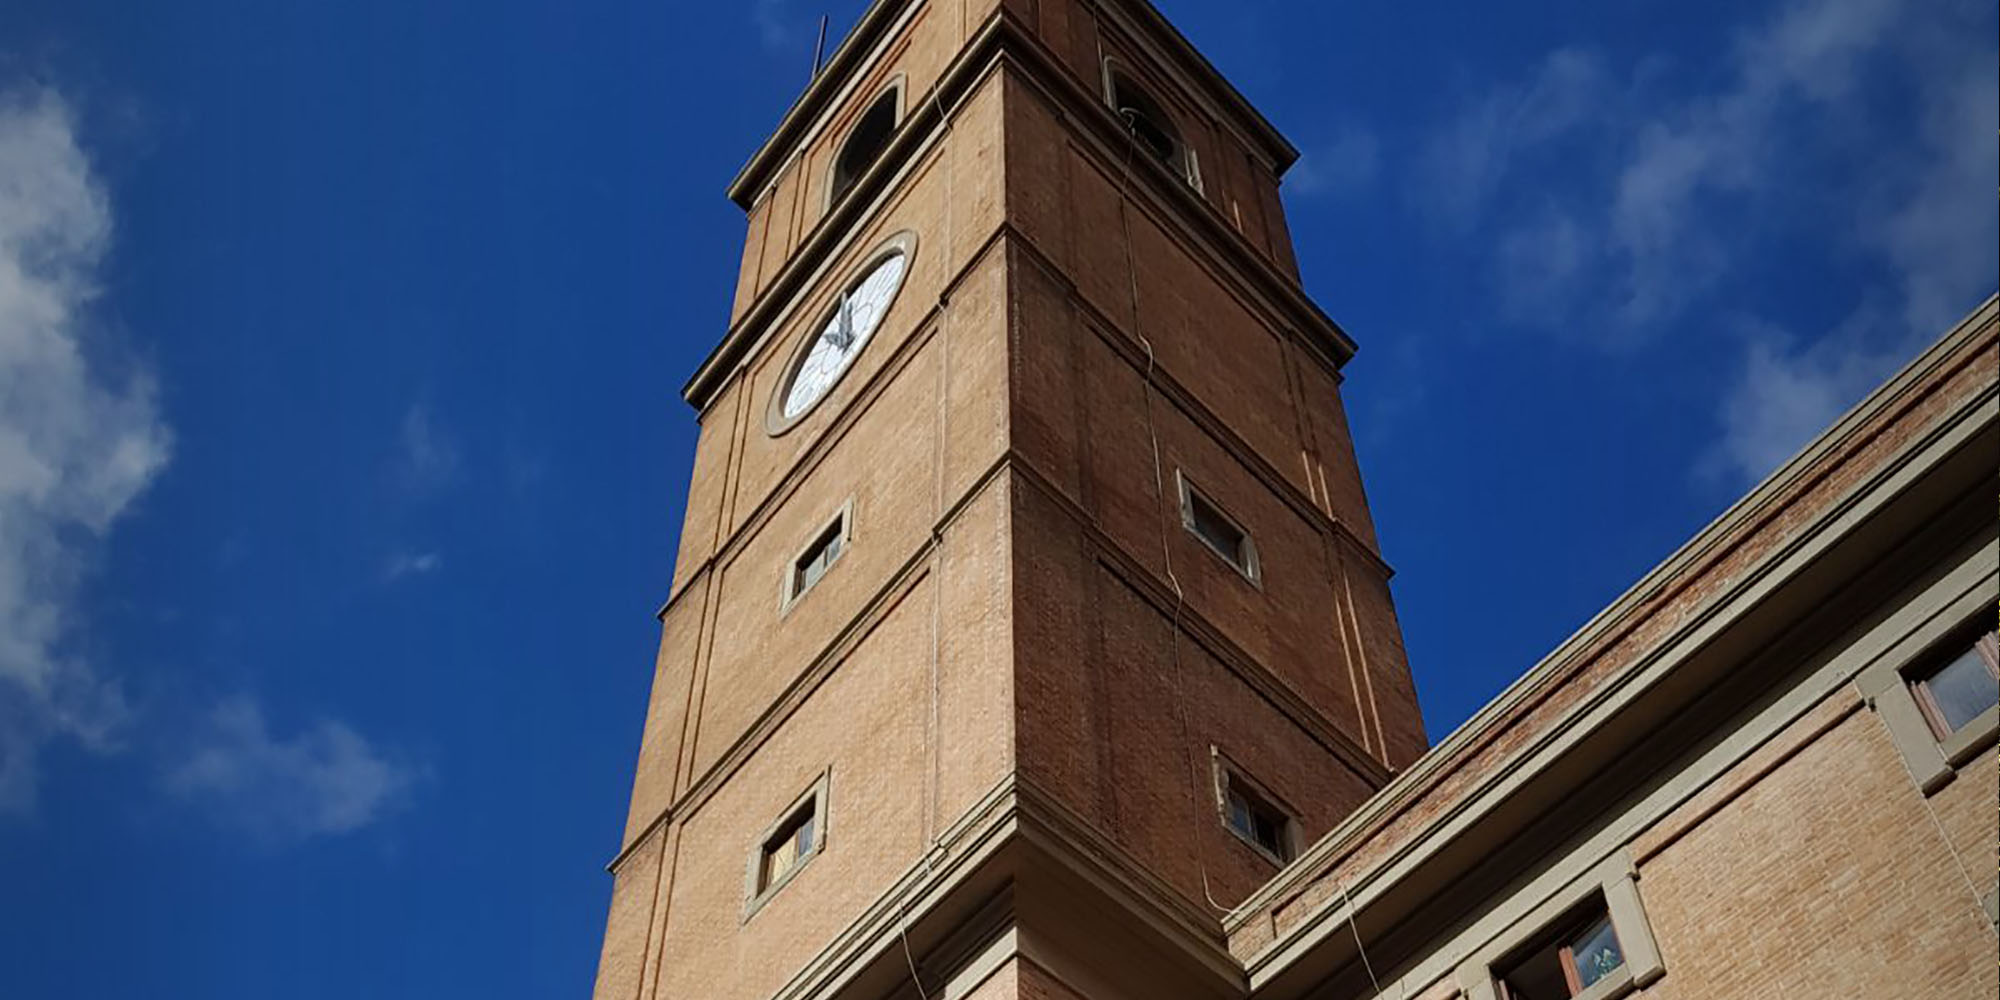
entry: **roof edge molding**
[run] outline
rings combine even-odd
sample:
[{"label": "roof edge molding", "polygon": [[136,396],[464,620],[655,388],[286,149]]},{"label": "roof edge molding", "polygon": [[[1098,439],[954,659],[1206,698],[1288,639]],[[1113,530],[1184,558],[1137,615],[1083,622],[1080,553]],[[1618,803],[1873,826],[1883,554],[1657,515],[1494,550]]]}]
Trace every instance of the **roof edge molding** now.
[{"label": "roof edge molding", "polygon": [[[778,169],[811,132],[847,85],[881,56],[895,36],[894,26],[928,0],[875,0],[785,114],[776,130],[751,156],[726,189],[729,196],[741,209],[751,209]],[[1206,95],[1237,115],[1246,133],[1258,142],[1280,177],[1299,159],[1299,151],[1246,97],[1224,78],[1178,29],[1145,0],[1080,0],[1085,7],[1146,38],[1208,89]],[[1009,16],[1002,2],[1001,16]]]}]

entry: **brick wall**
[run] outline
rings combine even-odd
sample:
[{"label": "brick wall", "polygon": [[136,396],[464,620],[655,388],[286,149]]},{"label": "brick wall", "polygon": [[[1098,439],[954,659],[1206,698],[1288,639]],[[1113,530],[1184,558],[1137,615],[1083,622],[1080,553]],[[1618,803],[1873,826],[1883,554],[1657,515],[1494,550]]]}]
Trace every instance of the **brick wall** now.
[{"label": "brick wall", "polygon": [[[1641,866],[1641,890],[1668,972],[1646,996],[1667,1000],[1722,997],[1894,997],[1900,1000],[1955,1000],[1999,994],[1994,935],[1878,719],[1864,710],[1852,714],[1746,785],[1735,773],[1718,782],[1735,797]],[[1985,766],[1961,777],[1969,793],[1985,800],[1976,853],[1968,859],[1987,890],[1993,881],[1994,786],[1990,752]]]}]

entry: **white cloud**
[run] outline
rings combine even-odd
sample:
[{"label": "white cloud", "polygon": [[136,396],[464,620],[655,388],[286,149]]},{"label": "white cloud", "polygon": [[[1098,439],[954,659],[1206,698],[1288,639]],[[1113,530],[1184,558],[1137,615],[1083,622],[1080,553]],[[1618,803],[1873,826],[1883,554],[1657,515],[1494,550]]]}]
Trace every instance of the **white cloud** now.
[{"label": "white cloud", "polygon": [[1994,191],[2000,172],[2000,94],[1994,86],[1995,57],[1988,41],[1919,39],[1908,51],[1934,68],[1918,82],[1923,121],[1905,155],[1883,164],[1884,189],[1860,215],[1857,238],[1886,261],[1894,287],[1864,300],[1839,325],[1817,338],[1804,341],[1767,326],[1753,326],[1741,363],[1719,414],[1720,435],[1700,471],[1747,485],[1770,473],[1994,289],[2000,214]]},{"label": "white cloud", "polygon": [[2000,184],[2000,89],[1995,86],[1995,60],[1989,50],[1959,56],[1956,73],[1933,81],[1926,89],[1922,140],[1915,153],[1911,182],[1868,227],[1900,275],[1904,324],[1919,335],[1935,335],[1962,315],[1981,292],[1992,290],[1995,279],[1994,251],[1997,226],[1996,184]]},{"label": "white cloud", "polygon": [[1361,126],[1350,123],[1340,128],[1333,139],[1306,152],[1286,174],[1284,181],[1287,191],[1310,197],[1320,195],[1347,196],[1355,194],[1370,186],[1380,172],[1381,142],[1373,132]]},{"label": "white cloud", "polygon": [[443,560],[441,554],[434,552],[425,552],[419,553],[399,552],[392,555],[387,561],[384,567],[384,579],[390,583],[409,576],[424,575],[436,572],[443,568]]},{"label": "white cloud", "polygon": [[802,34],[794,23],[796,16],[790,11],[786,0],[754,0],[750,7],[752,18],[762,42],[767,48],[778,49],[787,47]]},{"label": "white cloud", "polygon": [[111,745],[126,715],[116,686],[103,680],[64,643],[77,623],[76,594],[93,550],[169,460],[171,434],[158,415],[152,384],[142,371],[113,380],[91,365],[90,310],[114,226],[109,201],[76,137],[74,114],[60,94],[31,86],[0,91],[0,813],[31,809],[39,782],[38,751],[51,739],[65,735],[99,749]]},{"label": "white cloud", "polygon": [[286,739],[272,736],[260,705],[244,697],[225,701],[215,709],[195,749],[165,776],[167,790],[184,801],[204,807],[218,822],[268,844],[278,845],[351,832],[372,824],[405,802],[419,775],[413,768],[378,750],[354,730],[338,721],[322,721]]},{"label": "white cloud", "polygon": [[[1559,49],[1518,84],[1490,89],[1432,134],[1415,169],[1413,194],[1454,239],[1488,247],[1484,265],[1502,316],[1521,327],[1545,329],[1608,350],[1654,346],[1672,328],[1674,349],[1714,350],[1686,321],[1700,313],[1744,314],[1741,277],[1809,248],[1813,262],[1862,275],[1853,285],[1827,289],[1852,314],[1829,329],[1803,330],[1790,323],[1735,323],[1750,335],[1726,341],[1717,441],[1700,465],[1709,478],[1758,480],[1994,288],[2000,238],[1994,179],[2000,175],[2000,108],[1991,31],[1975,31],[1992,6],[1953,0],[1913,6],[1892,0],[1785,0],[1737,34],[1709,86],[1676,90],[1664,59],[1644,60],[1626,76],[1612,74],[1590,50]],[[1919,109],[1915,117],[1887,118],[1882,94]]]},{"label": "white cloud", "polygon": [[1777,327],[1756,323],[1746,324],[1748,334],[1736,376],[1721,401],[1721,435],[1701,459],[1698,471],[1706,478],[1736,487],[1760,480],[1793,455],[1903,362],[1915,349],[1893,317],[1873,308],[1863,308],[1848,319],[1840,328],[1816,341],[1805,342]]},{"label": "white cloud", "polygon": [[1490,88],[1480,100],[1429,138],[1416,166],[1415,203],[1439,221],[1460,230],[1473,226],[1522,152],[1563,135],[1603,113],[1605,97],[1616,89],[1594,52],[1569,47],[1550,53],[1527,84]]},{"label": "white cloud", "polygon": [[[1627,80],[1616,77],[1588,50],[1566,48],[1549,54],[1526,82],[1492,89],[1431,136],[1418,167],[1416,196],[1432,216],[1463,232],[1485,227],[1502,249],[1491,276],[1511,316],[1558,331],[1592,327],[1598,342],[1621,347],[1650,336],[1685,313],[1730,273],[1766,200],[1809,158],[1825,154],[1814,134],[1855,111],[1849,107],[1879,61],[1903,57],[1902,71],[1930,75],[1905,49],[1909,11],[1893,0],[1793,0],[1767,20],[1739,34],[1723,69],[1724,86],[1669,96],[1655,78],[1660,60],[1644,60]],[[1562,256],[1546,265],[1533,265],[1522,257],[1541,244]],[[1517,192],[1531,186],[1539,200],[1524,207]],[[1991,53],[1982,68],[1991,91]]]},{"label": "white cloud", "polygon": [[409,493],[420,496],[434,493],[449,485],[455,479],[459,465],[459,453],[455,439],[436,422],[426,404],[416,403],[407,409],[400,426],[395,470],[399,484]]}]

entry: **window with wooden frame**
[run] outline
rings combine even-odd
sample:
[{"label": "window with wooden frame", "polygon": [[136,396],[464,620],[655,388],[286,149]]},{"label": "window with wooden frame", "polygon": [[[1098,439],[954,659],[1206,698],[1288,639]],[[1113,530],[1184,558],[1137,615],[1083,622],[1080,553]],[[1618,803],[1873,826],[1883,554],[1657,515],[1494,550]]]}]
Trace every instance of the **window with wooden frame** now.
[{"label": "window with wooden frame", "polygon": [[1276,797],[1246,777],[1217,750],[1215,754],[1218,803],[1223,825],[1238,838],[1280,866],[1289,863],[1297,854],[1297,825],[1290,813],[1277,803]]},{"label": "window with wooden frame", "polygon": [[748,862],[745,880],[746,903],[744,916],[746,920],[791,880],[813,859],[825,851],[830,772],[822,774],[813,787],[790,804],[759,838]]},{"label": "window with wooden frame", "polygon": [[1618,1000],[1652,985],[1667,974],[1638,890],[1638,872],[1628,851],[1619,850],[1540,900],[1502,900],[1493,915],[1509,925],[1488,944],[1465,959],[1454,975],[1469,1000]]},{"label": "window with wooden frame", "polygon": [[1855,676],[1855,687],[1885,729],[1915,784],[1925,796],[1935,794],[2000,740],[2000,682],[1994,678],[1994,640],[1990,541],[1977,552],[1969,545],[1958,567],[1907,606],[1908,624],[1895,623],[1890,645]]},{"label": "window with wooden frame", "polygon": [[795,867],[812,854],[817,843],[815,802],[807,802],[796,814],[789,817],[781,824],[775,835],[762,845],[758,882],[759,892],[766,891],[792,872]]},{"label": "window with wooden frame", "polygon": [[851,501],[794,557],[786,572],[781,598],[781,610],[786,611],[816,584],[825,577],[849,547],[852,517]]},{"label": "window with wooden frame", "polygon": [[902,88],[900,82],[879,95],[850,130],[835,158],[830,179],[828,201],[829,208],[852,188],[887,148],[899,123],[902,100]]},{"label": "window with wooden frame", "polygon": [[1954,646],[1906,677],[1910,689],[1937,739],[1941,741],[1950,739],[2000,704],[2000,636],[1989,632],[1971,641],[1969,646]]},{"label": "window with wooden frame", "polygon": [[1625,955],[1603,897],[1593,897],[1588,903],[1566,915],[1541,937],[1494,967],[1495,984],[1499,1000],[1567,1000],[1605,995],[1618,984],[1630,984],[1630,975],[1618,976],[1626,967]]},{"label": "window with wooden frame", "polygon": [[1184,528],[1254,583],[1260,581],[1260,568],[1256,548],[1246,531],[1217,504],[1194,487],[1182,473],[1177,472],[1181,515]]}]

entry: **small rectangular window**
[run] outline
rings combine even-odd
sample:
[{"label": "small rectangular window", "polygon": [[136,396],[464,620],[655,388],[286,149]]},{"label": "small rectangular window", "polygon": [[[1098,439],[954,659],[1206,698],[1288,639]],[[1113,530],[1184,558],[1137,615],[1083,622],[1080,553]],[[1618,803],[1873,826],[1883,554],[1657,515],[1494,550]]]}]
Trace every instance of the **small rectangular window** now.
[{"label": "small rectangular window", "polygon": [[789,610],[790,606],[826,576],[848,548],[851,532],[852,503],[848,503],[840,513],[813,538],[794,559],[785,573],[781,605],[784,610]]},{"label": "small rectangular window", "polygon": [[1290,863],[1295,854],[1292,818],[1268,796],[1253,786],[1225,762],[1218,762],[1224,824],[1230,831],[1280,864]]},{"label": "small rectangular window", "polygon": [[1495,968],[1496,983],[1500,1000],[1567,1000],[1581,996],[1625,967],[1625,956],[1602,897],[1595,898],[1557,923],[1552,931]]},{"label": "small rectangular window", "polygon": [[1909,679],[1909,683],[1919,705],[1938,740],[1948,739],[2000,703],[2000,638],[1990,632],[1954,655],[1948,655]]},{"label": "small rectangular window", "polygon": [[803,593],[819,580],[831,567],[841,553],[842,543],[841,525],[835,523],[802,554],[795,565],[794,594]]},{"label": "small rectangular window", "polygon": [[829,771],[822,774],[812,788],[791,803],[751,846],[745,876],[745,906],[743,919],[748,920],[811,862],[826,850],[828,831],[828,803],[831,775]]},{"label": "small rectangular window", "polygon": [[1214,503],[1198,491],[1182,476],[1179,480],[1181,491],[1181,503],[1184,528],[1251,580],[1258,580],[1259,572],[1255,547],[1246,532]]},{"label": "small rectangular window", "polygon": [[757,891],[766,892],[776,885],[804,859],[810,856],[816,845],[816,803],[809,800],[800,810],[780,826],[776,834],[763,845]]}]

